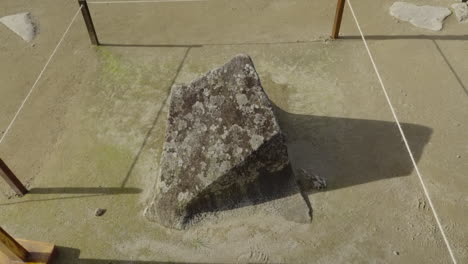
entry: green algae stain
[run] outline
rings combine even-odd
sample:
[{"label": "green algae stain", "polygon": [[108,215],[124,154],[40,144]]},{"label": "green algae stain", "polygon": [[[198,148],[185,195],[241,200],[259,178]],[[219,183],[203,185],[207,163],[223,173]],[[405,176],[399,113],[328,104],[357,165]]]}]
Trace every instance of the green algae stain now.
[{"label": "green algae stain", "polygon": [[100,76],[101,74],[100,82],[100,86],[109,87],[115,87],[116,86],[127,89],[131,87],[137,87],[141,89],[135,89],[139,91],[144,95],[148,90],[153,91],[159,81],[157,77],[154,73],[159,71],[152,65],[141,64],[140,60],[134,61],[126,59],[121,55],[105,47],[99,47],[97,50],[98,57],[101,64]]},{"label": "green algae stain", "polygon": [[101,70],[102,68],[102,72],[111,76],[129,76],[130,74],[127,65],[124,64],[121,57],[112,52],[108,49],[104,47],[101,47],[97,49],[97,53],[100,61],[102,65]]}]

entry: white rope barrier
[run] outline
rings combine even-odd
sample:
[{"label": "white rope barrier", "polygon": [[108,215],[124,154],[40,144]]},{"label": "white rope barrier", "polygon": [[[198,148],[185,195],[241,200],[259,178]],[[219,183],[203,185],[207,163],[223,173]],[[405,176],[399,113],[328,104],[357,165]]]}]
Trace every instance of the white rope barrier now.
[{"label": "white rope barrier", "polygon": [[427,199],[437,223],[438,227],[441,232],[444,241],[448,250],[453,263],[457,264],[457,262],[453,252],[438,215],[424,181],[411,150],[407,139],[402,128],[394,108],[384,84],[378,69],[376,65],[371,52],[369,48],[356,16],[350,0],[347,0],[353,17],[359,31],[364,44],[372,64],[375,72],[377,76],[386,99],[399,130],[405,145],[414,167],[422,187],[425,195]]},{"label": "white rope barrier", "polygon": [[65,37],[72,25],[77,16],[83,7],[82,4],[76,12],[73,18],[63,34],[61,38],[44,66],[35,81],[30,90],[22,102],[16,113],[6,129],[0,139],[0,144],[1,144],[10,130],[17,118],[33,91],[36,87],[43,74],[54,56]]},{"label": "white rope barrier", "polygon": [[[366,49],[386,99],[403,140],[420,182],[436,221],[450,255],[453,263],[457,264],[457,262],[436,210],[416,162],[395,110],[391,101],[373,57],[363,33],[351,3],[351,0],[348,0],[349,7]],[[49,58],[36,79],[30,90],[22,102],[0,139],[0,144],[1,144],[11,129],[13,125],[38,83],[64,39],[83,6],[80,6],[73,17],[58,43],[51,54]],[[154,3],[177,2],[204,2],[209,0],[141,0],[127,1],[121,0],[123,1],[89,1],[88,4],[117,4],[140,3]]]}]

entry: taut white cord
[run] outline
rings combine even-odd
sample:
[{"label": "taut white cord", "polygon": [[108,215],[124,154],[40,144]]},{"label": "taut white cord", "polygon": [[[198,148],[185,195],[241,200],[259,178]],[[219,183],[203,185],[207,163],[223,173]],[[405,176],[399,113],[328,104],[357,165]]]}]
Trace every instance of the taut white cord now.
[{"label": "taut white cord", "polygon": [[35,81],[27,95],[22,102],[19,108],[15,114],[13,118],[7,127],[0,139],[0,145],[10,130],[13,124],[29,98],[33,91],[36,87],[43,74],[48,66],[59,47],[64,39],[70,28],[83,6],[81,5],[77,11],[76,12],[73,18],[63,34],[61,38],[44,66]]},{"label": "taut white cord", "polygon": [[450,255],[453,263],[457,264],[457,262],[440,220],[432,201],[423,179],[409,145],[403,130],[397,116],[396,112],[390,99],[381,77],[365,38],[358,21],[354,11],[350,0],[347,0],[353,17],[360,33],[364,44],[374,69],[377,76],[386,99],[396,123],[400,132],[405,145],[414,167],[417,174],[425,195],[427,199],[437,223],[439,230],[440,230]]}]

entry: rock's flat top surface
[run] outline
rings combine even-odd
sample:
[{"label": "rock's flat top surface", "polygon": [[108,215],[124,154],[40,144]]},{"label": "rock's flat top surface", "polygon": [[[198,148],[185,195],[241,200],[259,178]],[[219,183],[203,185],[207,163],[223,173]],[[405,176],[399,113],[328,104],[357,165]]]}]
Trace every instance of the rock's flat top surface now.
[{"label": "rock's flat top surface", "polygon": [[451,11],[447,8],[443,7],[429,6],[418,6],[410,3],[402,2],[395,2],[390,8],[390,14],[396,18],[403,21],[407,21],[417,27],[438,31],[442,29],[444,19],[450,15],[451,15]]},{"label": "rock's flat top surface", "polygon": [[[238,55],[222,67],[211,71],[188,85],[175,85],[172,89],[166,136],[161,163],[161,174],[156,189],[156,201],[153,206],[153,215],[159,215],[156,220],[170,226],[178,226],[181,219],[187,216],[187,208],[201,193],[214,197],[218,191],[227,189],[234,184],[239,184],[236,188],[243,192],[243,184],[247,184],[259,177],[282,170],[289,164],[286,147],[270,102],[263,89],[250,57],[246,55]],[[225,203],[217,198],[209,198],[215,203]]]},{"label": "rock's flat top surface", "polygon": [[12,15],[6,16],[0,18],[0,22],[1,22],[11,30],[21,37],[21,38],[27,42],[32,41],[36,35],[36,26],[33,22],[31,16],[29,12],[23,12],[25,13],[20,13]]}]

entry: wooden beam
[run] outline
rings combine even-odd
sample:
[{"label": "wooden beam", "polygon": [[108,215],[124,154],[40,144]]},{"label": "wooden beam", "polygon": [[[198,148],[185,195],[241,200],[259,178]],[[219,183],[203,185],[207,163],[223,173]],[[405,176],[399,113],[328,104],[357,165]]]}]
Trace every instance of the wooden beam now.
[{"label": "wooden beam", "polygon": [[79,5],[82,6],[81,11],[86,25],[91,42],[93,45],[97,45],[101,44],[99,43],[95,29],[86,0],[78,0]]},{"label": "wooden beam", "polygon": [[29,252],[14,239],[5,231],[0,227],[0,252],[4,255],[10,260],[15,261],[26,262],[28,258],[29,254]]},{"label": "wooden beam", "polygon": [[55,251],[55,245],[46,242],[34,241],[22,239],[15,239],[0,227],[0,264],[50,264],[54,255]]},{"label": "wooden beam", "polygon": [[335,39],[339,38],[339,34],[341,25],[344,8],[345,4],[345,0],[338,0],[337,5],[334,23],[333,26],[331,38],[334,39]]},{"label": "wooden beam", "polygon": [[0,175],[7,183],[17,194],[21,196],[25,195],[28,191],[15,175],[8,167],[2,159],[0,159]]}]

